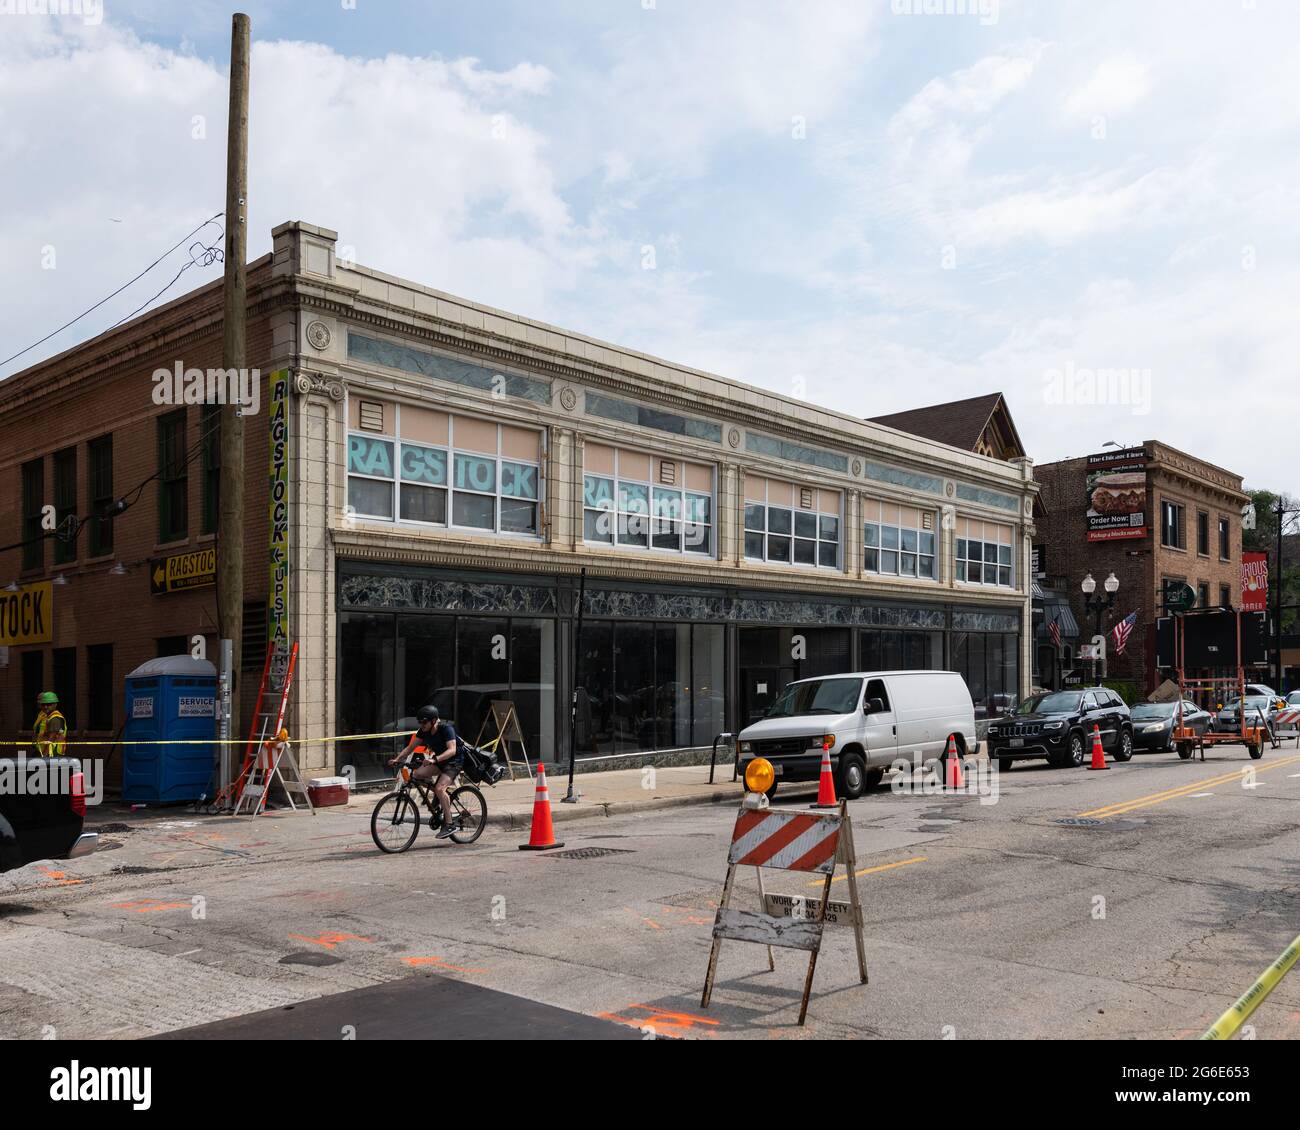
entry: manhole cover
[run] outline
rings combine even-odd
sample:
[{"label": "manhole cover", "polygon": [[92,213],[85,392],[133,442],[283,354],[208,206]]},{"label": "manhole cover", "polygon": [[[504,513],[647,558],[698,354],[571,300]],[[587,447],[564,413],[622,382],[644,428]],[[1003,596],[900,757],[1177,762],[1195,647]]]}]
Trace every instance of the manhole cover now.
[{"label": "manhole cover", "polygon": [[1095,827],[1103,825],[1103,821],[1099,819],[1087,818],[1062,818],[1053,822],[1059,825],[1075,827]]},{"label": "manhole cover", "polygon": [[327,953],[317,952],[299,952],[287,955],[279,960],[279,964],[287,964],[320,967],[341,963],[344,959]]},{"label": "manhole cover", "polygon": [[552,853],[546,858],[579,859],[589,859],[618,854],[629,854],[634,853],[634,849],[622,849],[606,847],[588,847]]}]

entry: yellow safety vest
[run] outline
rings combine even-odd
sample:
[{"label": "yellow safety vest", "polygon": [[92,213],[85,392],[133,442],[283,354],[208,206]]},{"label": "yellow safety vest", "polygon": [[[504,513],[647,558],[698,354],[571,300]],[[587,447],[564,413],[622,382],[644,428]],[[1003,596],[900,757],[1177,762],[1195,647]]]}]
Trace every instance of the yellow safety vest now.
[{"label": "yellow safety vest", "polygon": [[[65,741],[67,728],[65,719],[61,712],[56,709],[39,715],[33,728],[33,733],[38,752],[41,756],[54,757],[61,757],[64,753]],[[42,738],[49,724],[56,719],[64,723],[62,732],[56,737],[43,741]]]}]

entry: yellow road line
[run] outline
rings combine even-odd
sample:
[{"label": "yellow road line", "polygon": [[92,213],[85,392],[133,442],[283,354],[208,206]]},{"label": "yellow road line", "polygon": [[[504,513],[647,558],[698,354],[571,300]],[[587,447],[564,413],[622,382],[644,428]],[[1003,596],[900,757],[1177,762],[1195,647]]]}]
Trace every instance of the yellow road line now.
[{"label": "yellow road line", "polygon": [[1078,814],[1078,818],[1114,816],[1186,796],[1197,791],[1240,780],[1249,770],[1257,774],[1300,762],[1300,754],[1261,765],[1253,762],[1237,770],[1212,778],[1199,780],[1129,800],[1117,802]]},{"label": "yellow road line", "polygon": [[[859,870],[854,873],[856,877],[883,872],[911,864],[927,861],[927,857],[914,857],[902,861],[871,867]],[[824,886],[825,880],[820,878],[805,884],[809,886]],[[847,875],[841,875],[833,878],[832,883],[846,880]]]}]

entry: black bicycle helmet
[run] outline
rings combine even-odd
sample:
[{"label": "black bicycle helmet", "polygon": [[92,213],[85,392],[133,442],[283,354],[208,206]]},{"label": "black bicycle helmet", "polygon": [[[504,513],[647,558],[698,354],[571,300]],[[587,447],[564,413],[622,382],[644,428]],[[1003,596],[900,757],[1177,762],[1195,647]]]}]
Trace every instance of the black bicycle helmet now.
[{"label": "black bicycle helmet", "polygon": [[427,705],[420,708],[417,712],[416,717],[418,722],[423,723],[429,721],[438,721],[440,717],[440,713],[437,707],[431,705]]}]

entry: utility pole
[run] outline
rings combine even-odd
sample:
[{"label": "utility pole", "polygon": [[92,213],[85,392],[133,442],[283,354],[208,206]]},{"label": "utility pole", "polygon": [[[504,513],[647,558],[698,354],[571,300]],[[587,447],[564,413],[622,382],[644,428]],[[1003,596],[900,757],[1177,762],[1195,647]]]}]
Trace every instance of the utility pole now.
[{"label": "utility pole", "polygon": [[[230,61],[224,269],[223,368],[229,371],[246,369],[247,145],[249,94],[250,19],[243,13],[233,15]],[[232,738],[240,732],[237,674],[241,660],[243,602],[244,512],[244,425],[239,405],[227,403],[221,409],[217,586],[218,626],[221,639],[230,641],[231,715],[226,729]],[[222,769],[228,771],[228,762],[223,758]]]}]

